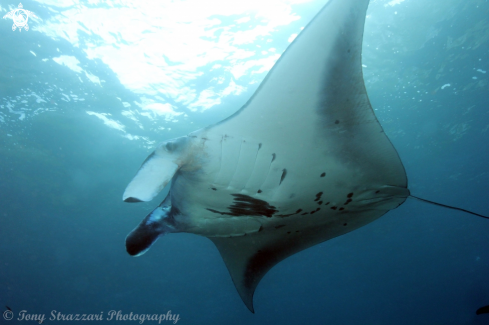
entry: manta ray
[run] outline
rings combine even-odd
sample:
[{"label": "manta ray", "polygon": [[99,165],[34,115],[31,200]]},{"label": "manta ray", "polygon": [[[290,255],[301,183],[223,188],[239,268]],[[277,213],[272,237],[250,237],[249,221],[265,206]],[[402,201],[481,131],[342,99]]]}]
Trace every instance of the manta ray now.
[{"label": "manta ray", "polygon": [[150,201],[170,183],[169,195],[126,237],[126,248],[129,255],[137,256],[145,253],[159,237],[168,233],[186,232],[208,237],[218,249],[228,269],[235,286],[245,305],[253,312],[253,295],[256,287],[267,271],[284,259],[307,248],[362,227],[402,204],[410,195],[406,173],[398,154],[383,130],[372,109],[363,80],[361,56],[364,25],[369,0],[330,0],[291,44],[270,71],[255,93],[242,108],[225,120],[182,137],[163,142],[145,160],[123,194],[124,202]]}]

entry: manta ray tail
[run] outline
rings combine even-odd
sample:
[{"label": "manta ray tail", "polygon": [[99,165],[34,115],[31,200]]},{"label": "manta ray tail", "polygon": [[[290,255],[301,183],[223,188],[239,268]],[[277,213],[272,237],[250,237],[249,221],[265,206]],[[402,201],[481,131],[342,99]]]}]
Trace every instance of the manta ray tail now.
[{"label": "manta ray tail", "polygon": [[170,200],[170,194],[168,194],[167,198],[154,210],[144,218],[142,222],[126,237],[126,249],[129,254],[133,256],[139,256],[145,253],[158,238],[166,233],[175,232],[175,228],[173,225],[173,219],[170,213],[171,209]]},{"label": "manta ray tail", "polygon": [[439,206],[451,209],[460,211],[474,215],[482,218],[489,219],[489,217],[464,209],[448,205],[443,204],[428,200],[418,197],[411,195],[409,197],[428,203]]}]

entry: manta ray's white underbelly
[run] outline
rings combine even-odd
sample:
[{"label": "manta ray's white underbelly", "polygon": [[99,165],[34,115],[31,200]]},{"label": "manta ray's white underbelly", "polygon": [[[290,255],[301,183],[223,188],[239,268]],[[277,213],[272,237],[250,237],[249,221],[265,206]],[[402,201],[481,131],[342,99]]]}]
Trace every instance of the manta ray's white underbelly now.
[{"label": "manta ray's white underbelly", "polygon": [[173,179],[172,190],[172,204],[178,209],[180,222],[185,225],[185,231],[208,236],[241,236],[258,232],[270,227],[282,227],[286,224],[296,229],[306,228],[333,222],[344,224],[343,220],[359,216],[356,211],[365,209],[365,205],[371,205],[374,210],[380,205],[384,211],[387,205],[395,207],[401,202],[392,197],[405,196],[402,189],[388,189],[383,183],[367,189],[358,184],[365,184],[364,175],[361,170],[354,172],[325,155],[326,151],[312,150],[304,146],[274,146],[243,138],[224,135],[218,139],[204,138],[202,147],[198,149],[201,153],[199,160],[185,172]]}]

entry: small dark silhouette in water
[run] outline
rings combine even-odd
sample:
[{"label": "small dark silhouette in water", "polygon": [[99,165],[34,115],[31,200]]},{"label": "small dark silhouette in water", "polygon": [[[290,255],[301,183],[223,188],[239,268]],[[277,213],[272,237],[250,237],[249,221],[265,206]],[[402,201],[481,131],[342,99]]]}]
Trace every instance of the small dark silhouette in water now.
[{"label": "small dark silhouette in water", "polygon": [[489,314],[489,305],[485,306],[484,306],[478,309],[476,312],[477,315],[485,314]]},{"label": "small dark silhouette in water", "polygon": [[8,306],[5,307],[10,311],[12,311],[12,309]]}]

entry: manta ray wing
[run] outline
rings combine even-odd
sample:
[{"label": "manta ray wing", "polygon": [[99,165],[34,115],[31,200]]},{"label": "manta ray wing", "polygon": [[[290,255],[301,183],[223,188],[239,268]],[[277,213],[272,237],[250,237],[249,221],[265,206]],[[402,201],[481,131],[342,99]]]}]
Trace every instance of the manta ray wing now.
[{"label": "manta ray wing", "polygon": [[[265,229],[255,236],[224,237],[210,237],[218,249],[231,275],[234,284],[241,298],[250,311],[254,313],[253,300],[254,292],[261,279],[272,267],[284,259],[300,251],[332,238],[339,236],[364,225],[379,217],[379,210],[362,211],[359,219],[351,215],[341,220],[341,226],[338,226],[338,220],[334,219],[322,224],[312,227],[298,227],[294,230],[290,227],[285,227]],[[279,232],[280,228],[284,232]]]},{"label": "manta ray wing", "polygon": [[[261,143],[261,155],[272,157],[277,171],[287,170],[285,181],[268,192],[260,187],[261,193],[252,193],[255,197],[266,198],[267,202],[280,210],[275,216],[294,214],[280,220],[272,227],[263,227],[262,231],[247,236],[231,237],[211,237],[223,257],[237,289],[248,308],[253,312],[252,297],[257,284],[270,268],[285,258],[299,251],[367,224],[403,202],[408,195],[406,174],[396,151],[384,133],[371,108],[363,81],[361,58],[363,32],[368,0],[331,0],[289,47],[269,73],[254,95],[242,109],[226,120],[202,132],[201,136],[210,137],[226,134]],[[293,210],[287,211],[287,198],[298,191],[311,194],[302,198],[303,204],[293,206]],[[343,191],[343,202],[332,193]],[[315,212],[324,219],[320,221],[310,215]],[[303,219],[291,220],[299,214]]]}]

